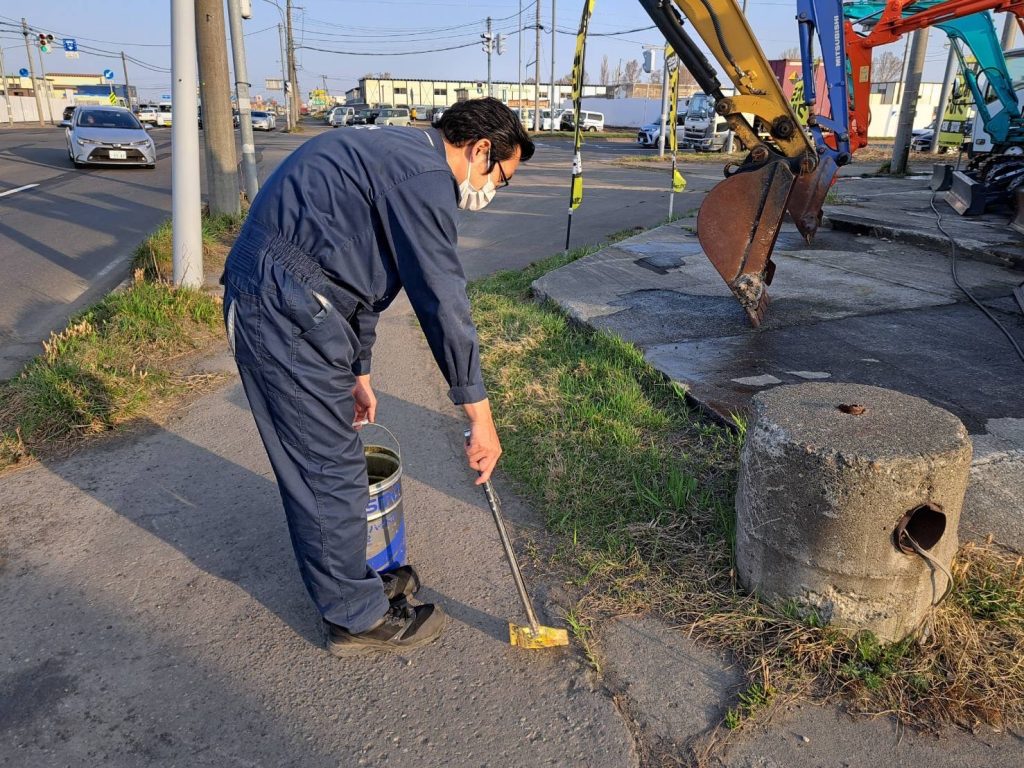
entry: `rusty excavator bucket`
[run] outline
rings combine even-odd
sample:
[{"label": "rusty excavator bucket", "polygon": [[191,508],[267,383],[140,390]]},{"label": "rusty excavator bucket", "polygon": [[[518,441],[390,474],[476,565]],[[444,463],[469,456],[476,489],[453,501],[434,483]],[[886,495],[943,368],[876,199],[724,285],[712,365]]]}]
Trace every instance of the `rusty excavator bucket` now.
[{"label": "rusty excavator bucket", "polygon": [[821,223],[824,202],[838,170],[838,166],[832,157],[826,155],[821,157],[812,172],[800,174],[796,179],[789,198],[787,207],[796,226],[809,245],[811,243]]},{"label": "rusty excavator bucket", "polygon": [[744,308],[755,328],[760,325],[769,301],[766,286],[771,282],[775,267],[770,259],[796,178],[786,160],[777,158],[756,169],[736,172],[712,189],[707,195],[698,213],[697,222],[698,238],[706,255]]}]

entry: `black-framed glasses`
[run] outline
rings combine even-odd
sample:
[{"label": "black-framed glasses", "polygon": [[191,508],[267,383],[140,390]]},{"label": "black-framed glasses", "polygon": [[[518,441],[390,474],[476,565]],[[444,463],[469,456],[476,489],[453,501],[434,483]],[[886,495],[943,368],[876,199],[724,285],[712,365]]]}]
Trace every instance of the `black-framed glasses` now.
[{"label": "black-framed glasses", "polygon": [[488,175],[493,172],[495,165],[499,171],[499,183],[496,188],[500,189],[509,186],[510,182],[500,162],[500,161],[495,160],[488,171]]}]

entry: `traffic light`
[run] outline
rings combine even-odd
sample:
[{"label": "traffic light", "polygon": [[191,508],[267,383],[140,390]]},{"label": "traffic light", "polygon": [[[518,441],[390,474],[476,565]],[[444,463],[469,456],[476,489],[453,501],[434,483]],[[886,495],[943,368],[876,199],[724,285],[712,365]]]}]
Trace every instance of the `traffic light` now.
[{"label": "traffic light", "polygon": [[643,71],[646,73],[651,73],[655,67],[654,58],[654,52],[651,48],[643,51]]},{"label": "traffic light", "polygon": [[499,55],[502,55],[505,51],[505,39],[503,35],[499,33],[496,38],[496,50]]},{"label": "traffic light", "polygon": [[487,53],[491,53],[493,49],[493,43],[492,34],[489,32],[485,32],[480,35],[482,42],[482,50]]},{"label": "traffic light", "polygon": [[42,53],[49,53],[51,49],[54,39],[54,35],[41,33],[38,35],[39,41],[39,46]]}]

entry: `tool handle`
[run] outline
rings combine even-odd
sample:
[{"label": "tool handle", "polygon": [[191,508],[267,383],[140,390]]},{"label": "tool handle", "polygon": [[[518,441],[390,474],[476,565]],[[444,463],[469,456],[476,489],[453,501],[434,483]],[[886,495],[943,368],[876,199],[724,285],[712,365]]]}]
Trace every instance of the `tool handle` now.
[{"label": "tool handle", "polygon": [[375,427],[387,433],[394,442],[397,449],[396,453],[401,462],[401,445],[394,433],[389,429],[380,423],[363,420],[353,424],[354,427],[359,427],[363,428],[370,427]]},{"label": "tool handle", "polygon": [[[518,593],[525,610],[532,632],[536,637],[540,632],[540,626],[530,598],[516,557],[500,511],[500,501],[489,479],[483,485],[484,494],[490,508],[507,561]],[[470,431],[466,429],[464,436],[468,444],[470,437]]]}]

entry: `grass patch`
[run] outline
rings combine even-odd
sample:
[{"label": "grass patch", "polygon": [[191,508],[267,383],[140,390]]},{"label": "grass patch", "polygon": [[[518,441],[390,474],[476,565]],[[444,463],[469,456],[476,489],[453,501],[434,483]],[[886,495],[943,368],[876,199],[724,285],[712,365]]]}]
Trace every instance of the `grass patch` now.
[{"label": "grass patch", "polygon": [[635,348],[611,336],[582,329],[552,307],[534,302],[529,284],[544,273],[594,251],[589,248],[562,253],[519,272],[500,273],[470,286],[489,392],[505,451],[502,467],[542,515],[555,543],[555,558],[584,596],[570,611],[568,620],[590,659],[597,659],[591,628],[603,615],[655,611],[688,634],[730,649],[752,682],[723,725],[735,727],[767,711],[771,702],[798,696],[843,697],[854,711],[895,714],[905,722],[923,727],[1019,724],[1024,722],[1024,569],[1019,558],[995,546],[964,545],[953,567],[955,583],[951,597],[935,612],[928,642],[882,645],[866,634],[852,641],[827,627],[819,616],[788,606],[772,607],[742,593],[735,582],[733,560],[736,469],[744,424],[729,430],[705,420],[687,405],[683,393],[653,370]]},{"label": "grass patch", "polygon": [[[209,273],[218,273],[222,270],[228,253],[240,229],[245,214],[239,216],[225,215],[212,216],[204,215],[202,219],[202,234],[204,270]],[[144,271],[145,279],[152,281],[169,281],[172,276],[172,223],[168,220],[163,223],[136,248],[134,255],[134,267]]]},{"label": "grass patch", "polygon": [[[34,457],[62,452],[87,438],[110,431],[165,404],[168,399],[194,390],[217,377],[181,373],[181,357],[209,347],[222,334],[220,300],[197,290],[176,289],[167,282],[171,268],[171,231],[169,221],[160,227],[140,245],[135,254],[135,279],[131,286],[113,293],[71,320],[65,330],[53,334],[43,345],[43,353],[30,361],[16,378],[0,383],[0,470]],[[212,273],[219,272],[240,225],[240,217],[203,218],[204,266]]]}]

